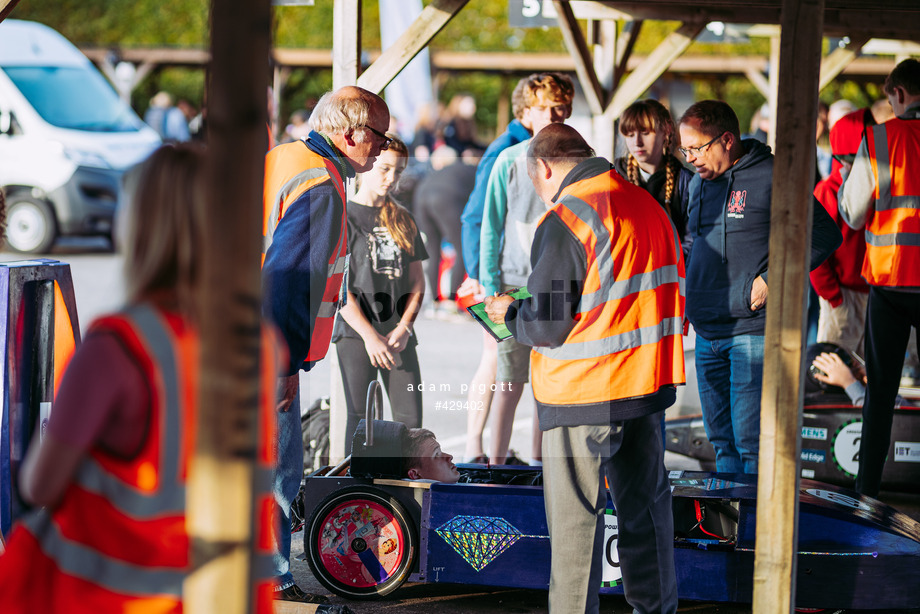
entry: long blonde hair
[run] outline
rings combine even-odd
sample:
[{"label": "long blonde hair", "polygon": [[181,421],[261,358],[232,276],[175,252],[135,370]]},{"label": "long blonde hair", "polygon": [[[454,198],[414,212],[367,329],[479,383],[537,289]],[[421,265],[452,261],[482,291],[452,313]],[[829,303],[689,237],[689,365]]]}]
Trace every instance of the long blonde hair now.
[{"label": "long blonde hair", "polygon": [[[408,211],[388,195],[380,212],[380,219],[383,226],[387,228],[397,245],[404,251],[411,255],[414,255],[415,240],[418,234],[418,229]],[[386,136],[392,139],[387,151],[392,151],[402,158],[408,158],[408,149],[405,143],[394,134],[388,132]]]},{"label": "long blonde hair", "polygon": [[193,321],[197,320],[193,290],[200,277],[201,256],[197,251],[203,240],[205,193],[205,149],[199,145],[165,145],[155,151],[132,179],[136,183],[128,215],[125,262],[126,291],[128,303],[166,298],[177,306],[179,313]]},{"label": "long blonde hair", "polygon": [[[665,132],[665,138],[662,149],[661,164],[665,164],[666,174],[664,201],[667,209],[673,218],[678,212],[673,209],[671,201],[673,196],[680,170],[680,163],[675,155],[678,144],[675,137],[677,132],[669,110],[656,100],[647,99],[633,103],[623,112],[619,124],[619,131],[624,136],[630,133],[643,131]],[[630,152],[627,156],[627,180],[636,185],[640,185],[639,163]]]}]

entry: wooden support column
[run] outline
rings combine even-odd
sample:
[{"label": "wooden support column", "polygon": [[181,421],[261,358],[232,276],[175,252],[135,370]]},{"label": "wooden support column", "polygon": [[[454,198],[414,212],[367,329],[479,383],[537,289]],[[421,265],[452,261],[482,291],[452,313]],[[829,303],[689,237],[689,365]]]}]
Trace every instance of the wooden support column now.
[{"label": "wooden support column", "polygon": [[585,95],[592,115],[600,115],[604,112],[605,100],[605,94],[594,69],[593,61],[584,36],[568,2],[553,0],[553,5],[557,13],[558,22],[567,48],[575,64],[576,73]]},{"label": "wooden support column", "polygon": [[379,94],[420,51],[425,48],[434,36],[441,31],[460,10],[467,4],[470,0],[434,0],[425,7],[409,28],[386,50],[380,56],[357,81],[358,85]]},{"label": "wooden support column", "polygon": [[770,37],[770,62],[769,83],[770,87],[767,99],[770,110],[770,116],[767,143],[775,154],[776,148],[776,135],[777,131],[779,75],[780,73],[781,40],[779,34]]},{"label": "wooden support column", "polygon": [[825,0],[783,0],[779,72],[777,143],[773,172],[769,270],[762,399],[753,604],[754,614],[792,612],[795,600],[800,439],[803,395],[805,313],[811,240],[818,82]]},{"label": "wooden support column", "polygon": [[628,63],[633,51],[634,47],[642,28],[643,20],[635,20],[624,24],[623,30],[617,45],[616,65],[614,79],[613,88],[617,87],[620,81],[625,74]]},{"label": "wooden support column", "polygon": [[752,66],[745,69],[745,75],[763,97],[768,100],[771,98],[771,89],[769,80],[763,74],[760,70]]},{"label": "wooden support column", "polygon": [[819,92],[835,79],[842,71],[858,57],[863,46],[869,41],[870,37],[864,34],[858,34],[851,37],[850,43],[846,47],[836,49],[823,59],[820,67]]},{"label": "wooden support column", "polygon": [[658,45],[656,49],[620,83],[606,110],[606,114],[613,120],[618,119],[624,110],[644,93],[668,68],[679,57],[687,50],[695,38],[706,25],[701,22],[689,22],[683,24]]},{"label": "wooden support column", "polygon": [[[594,45],[594,69],[604,93],[605,99],[609,99],[613,92],[617,59],[617,23],[611,19],[599,21],[593,21],[598,37]],[[592,116],[592,143],[598,155],[613,161],[616,148],[616,142],[617,136],[615,122],[610,120],[605,114]]]},{"label": "wooden support column", "polygon": [[333,89],[356,84],[361,71],[361,57],[362,43],[361,39],[362,17],[362,0],[334,0],[333,11]]},{"label": "wooden support column", "polygon": [[209,116],[206,217],[210,236],[203,244],[202,273],[196,289],[200,320],[201,362],[196,444],[188,469],[187,512],[192,568],[182,588],[187,613],[246,614],[253,602],[252,582],[255,505],[253,493],[255,480],[264,480],[259,489],[269,489],[268,476],[255,471],[259,398],[261,301],[260,296],[260,267],[263,167],[266,148],[266,93],[269,72],[270,0],[211,0],[211,78],[208,86]]}]

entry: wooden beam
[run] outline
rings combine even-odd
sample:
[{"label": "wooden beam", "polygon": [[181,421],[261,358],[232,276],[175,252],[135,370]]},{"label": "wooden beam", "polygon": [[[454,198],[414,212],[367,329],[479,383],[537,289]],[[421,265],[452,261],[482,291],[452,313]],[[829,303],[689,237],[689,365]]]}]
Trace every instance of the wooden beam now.
[{"label": "wooden beam", "polygon": [[333,59],[332,63],[333,77],[333,89],[355,84],[359,77],[361,69],[361,50],[362,4],[361,0],[334,0],[333,9]]},{"label": "wooden beam", "polygon": [[0,0],[0,22],[2,22],[12,11],[14,7],[15,7],[19,0]]},{"label": "wooden beam", "polygon": [[769,64],[770,68],[769,79],[769,94],[767,98],[770,114],[767,141],[768,146],[775,152],[776,144],[776,133],[779,80],[781,48],[781,39],[779,34],[770,37],[770,57]]},{"label": "wooden beam", "polygon": [[862,48],[869,40],[869,35],[854,35],[847,46],[835,49],[822,60],[820,68],[820,76],[818,88],[820,92],[830,83],[851,63],[857,58],[860,53]]},{"label": "wooden beam", "polygon": [[662,41],[656,49],[636,68],[622,81],[604,113],[612,120],[617,119],[624,110],[647,90],[692,43],[694,39],[702,30],[705,26],[705,22],[683,24]]},{"label": "wooden beam", "polygon": [[643,20],[639,20],[626,23],[618,46],[616,60],[616,67],[614,77],[614,87],[618,86],[623,76],[626,74],[635,44],[642,28]]},{"label": "wooden beam", "polygon": [[266,147],[266,96],[271,13],[269,0],[211,0],[211,76],[208,86],[208,129],[207,184],[204,219],[208,219],[209,240],[202,242],[201,272],[195,288],[199,318],[201,367],[195,445],[189,467],[186,495],[191,568],[183,586],[184,610],[192,614],[211,612],[246,614],[254,600],[253,567],[254,522],[258,516],[253,489],[270,492],[267,472],[256,472],[260,385],[260,361],[261,291],[259,257],[261,247],[263,166]]},{"label": "wooden beam", "polygon": [[752,66],[746,68],[744,74],[752,84],[764,98],[769,100],[770,96],[770,84],[768,80],[761,71]]},{"label": "wooden beam", "polygon": [[594,53],[593,63],[596,75],[605,95],[609,96],[614,86],[614,82],[616,66],[617,38],[617,23],[611,19],[601,21],[592,21],[597,38],[593,43]]},{"label": "wooden beam", "polygon": [[358,85],[379,94],[419,52],[425,48],[429,43],[470,0],[434,0],[425,7],[413,23],[367,70],[358,80]]},{"label": "wooden beam", "polygon": [[568,3],[557,0],[553,0],[553,5],[557,13],[558,22],[567,48],[575,64],[575,70],[593,116],[603,113],[605,94],[595,72],[590,52],[580,27]]},{"label": "wooden beam", "polygon": [[779,73],[777,144],[773,171],[769,271],[769,291],[767,305],[762,396],[753,603],[754,614],[790,612],[794,609],[799,496],[799,464],[803,393],[805,318],[811,236],[819,66],[821,55],[824,0],[784,0]]}]

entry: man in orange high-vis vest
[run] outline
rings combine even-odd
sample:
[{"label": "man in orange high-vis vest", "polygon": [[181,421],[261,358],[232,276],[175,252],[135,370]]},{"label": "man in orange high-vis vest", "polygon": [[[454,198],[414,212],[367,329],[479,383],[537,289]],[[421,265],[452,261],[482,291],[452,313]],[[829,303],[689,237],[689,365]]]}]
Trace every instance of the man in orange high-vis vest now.
[{"label": "man in orange high-vis vest", "polygon": [[673,524],[670,489],[663,458],[662,414],[676,399],[675,386],[685,382],[682,337],[684,266],[679,237],[667,214],[647,192],[621,178],[607,159],[597,158],[582,137],[571,127],[554,123],[537,133],[528,149],[528,172],[541,199],[551,208],[538,224],[531,252],[532,272],[526,285],[533,297],[515,301],[505,295],[485,299],[491,320],[505,323],[517,341],[532,346],[532,382],[543,438],[544,497],[552,548],[549,610],[553,613],[598,613],[605,539],[606,476],[620,526],[617,549],[628,603],[639,613],[676,612],[677,590],[673,556]]},{"label": "man in orange high-vis vest", "polygon": [[920,61],[909,59],[898,64],[885,81],[884,89],[896,117],[871,129],[861,143],[852,167],[839,193],[839,209],[844,220],[853,228],[865,227],[866,253],[862,269],[863,278],[871,285],[866,320],[866,368],[868,380],[867,395],[863,410],[863,420],[856,491],[869,496],[878,496],[886,455],[893,461],[917,461],[916,450],[890,450],[893,412],[911,326],[920,329]]},{"label": "man in orange high-vis vest", "polygon": [[290,507],[298,492],[304,468],[300,419],[299,370],[307,371],[328,352],[335,314],[344,296],[347,248],[344,180],[372,169],[377,155],[388,146],[389,113],[385,102],[373,93],[352,85],[323,95],[310,117],[313,131],[304,139],[274,147],[266,156],[264,193],[263,248],[263,314],[277,325],[289,347],[291,361],[281,382],[282,398],[278,410],[278,462],[275,474],[274,489],[280,522],[275,560],[279,599],[313,603],[324,602],[324,598],[305,593],[294,582],[290,569]]}]

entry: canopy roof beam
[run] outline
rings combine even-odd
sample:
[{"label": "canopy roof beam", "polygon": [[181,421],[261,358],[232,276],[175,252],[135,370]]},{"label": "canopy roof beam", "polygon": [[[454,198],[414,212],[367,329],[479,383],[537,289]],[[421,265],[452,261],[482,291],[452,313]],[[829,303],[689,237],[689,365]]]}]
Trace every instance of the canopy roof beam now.
[{"label": "canopy roof beam", "polygon": [[820,75],[818,87],[819,91],[823,90],[830,83],[850,64],[857,58],[860,53],[863,46],[869,41],[870,37],[865,34],[852,36],[849,44],[844,47],[836,49],[822,60],[820,68]]},{"label": "canopy roof beam", "polygon": [[419,52],[426,48],[429,43],[470,0],[433,0],[419,15],[406,31],[357,79],[357,84],[379,95],[384,89]]},{"label": "canopy roof beam", "polygon": [[582,87],[592,115],[599,115],[603,113],[606,97],[606,93],[599,81],[587,43],[579,25],[569,4],[558,0],[553,0],[553,4],[557,13],[559,25],[564,41],[575,64],[575,70]]},{"label": "canopy roof beam", "polygon": [[656,49],[621,82],[605,111],[606,115],[612,120],[617,119],[624,110],[637,99],[670,67],[673,62],[687,50],[695,38],[705,26],[705,22],[695,22],[683,24],[662,41]]}]

